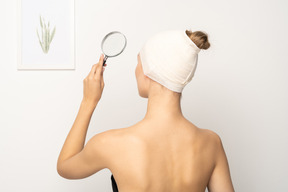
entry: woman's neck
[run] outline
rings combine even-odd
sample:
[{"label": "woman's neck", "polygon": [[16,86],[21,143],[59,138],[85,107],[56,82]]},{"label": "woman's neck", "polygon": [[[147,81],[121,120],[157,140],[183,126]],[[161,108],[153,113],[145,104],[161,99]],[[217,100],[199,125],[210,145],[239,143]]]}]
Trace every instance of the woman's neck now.
[{"label": "woman's neck", "polygon": [[153,88],[149,90],[147,109],[147,111],[145,116],[144,119],[166,120],[167,121],[178,119],[179,117],[183,117],[180,101],[181,94],[170,91],[165,88],[159,89],[153,89]]}]

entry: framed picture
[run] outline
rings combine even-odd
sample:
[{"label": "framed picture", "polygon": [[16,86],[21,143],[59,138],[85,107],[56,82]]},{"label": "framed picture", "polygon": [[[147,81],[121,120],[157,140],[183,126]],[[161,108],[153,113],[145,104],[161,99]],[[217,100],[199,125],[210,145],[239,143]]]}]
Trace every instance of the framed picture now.
[{"label": "framed picture", "polygon": [[74,52],[74,0],[18,0],[18,27],[18,64],[17,66],[18,70],[27,69],[75,69]]}]

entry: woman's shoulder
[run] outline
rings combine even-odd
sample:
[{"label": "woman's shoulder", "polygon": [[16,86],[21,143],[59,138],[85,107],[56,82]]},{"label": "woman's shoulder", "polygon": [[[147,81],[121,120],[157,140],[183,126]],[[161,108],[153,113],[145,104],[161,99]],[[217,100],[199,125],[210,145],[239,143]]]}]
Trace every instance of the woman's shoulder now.
[{"label": "woman's shoulder", "polygon": [[97,140],[104,142],[110,142],[115,141],[115,139],[123,137],[126,133],[127,132],[127,128],[119,128],[115,129],[110,129],[99,133],[95,135],[94,135],[92,139],[96,141]]},{"label": "woman's shoulder", "polygon": [[104,131],[93,136],[88,142],[90,145],[90,146],[94,146],[94,150],[96,151],[104,157],[106,157],[108,159],[118,154],[119,152],[119,148],[121,148],[125,147],[125,141],[127,141],[127,128],[120,128],[116,129],[112,129],[105,131]]},{"label": "woman's shoulder", "polygon": [[195,125],[191,122],[185,118],[185,120],[184,121],[188,128],[192,130],[191,133],[195,134],[196,135],[200,138],[207,141],[207,140],[215,142],[217,142],[221,141],[220,136],[215,132],[209,129],[203,128],[201,128]]},{"label": "woman's shoulder", "polygon": [[208,129],[198,128],[199,130],[199,134],[201,139],[203,143],[205,143],[206,146],[210,146],[212,149],[217,151],[220,148],[222,148],[222,142],[220,137],[217,133],[213,131]]},{"label": "woman's shoulder", "polygon": [[92,140],[98,144],[100,144],[108,146],[118,146],[126,143],[124,142],[126,141],[134,135],[130,131],[134,129],[131,129],[132,125],[131,127],[117,128],[104,131],[93,136],[91,139]]},{"label": "woman's shoulder", "polygon": [[220,137],[217,133],[213,131],[208,129],[198,128],[201,133],[202,134],[206,137],[210,137],[208,138],[215,140],[219,140],[220,138]]}]

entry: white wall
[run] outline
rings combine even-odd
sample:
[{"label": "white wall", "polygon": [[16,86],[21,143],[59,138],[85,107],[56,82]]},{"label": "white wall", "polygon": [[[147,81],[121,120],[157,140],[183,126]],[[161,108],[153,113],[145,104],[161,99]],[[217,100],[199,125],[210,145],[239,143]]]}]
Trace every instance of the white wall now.
[{"label": "white wall", "polygon": [[112,191],[110,184],[110,172],[106,169],[84,180],[72,181],[61,178],[56,171],[56,161],[65,138],[75,119],[82,96],[82,82],[93,64],[97,61],[100,54],[100,40],[108,31],[119,30],[126,34],[128,41],[127,49],[120,57],[108,60],[108,66],[105,72],[105,89],[100,103],[95,111],[91,121],[88,138],[96,133],[110,129],[129,126],[140,120],[145,114],[147,100],[140,98],[137,91],[134,70],[137,62],[136,55],[146,39],[153,34],[166,29],[183,29],[204,30],[210,35],[211,47],[208,51],[202,51],[199,56],[199,64],[194,79],[183,92],[182,106],[184,115],[199,127],[211,129],[221,136],[229,160],[232,177],[236,191],[255,192],[288,191],[287,181],[288,177],[288,138],[288,100],[287,72],[288,68],[287,46],[288,42],[288,1],[275,0],[255,1],[247,0],[237,1],[221,0],[215,1],[129,0],[107,0],[103,1],[83,0],[76,0],[75,11],[76,70],[42,71],[17,71],[17,0],[0,0],[0,175],[0,191],[9,192],[28,191],[32,192],[81,191],[91,192],[100,191]]}]

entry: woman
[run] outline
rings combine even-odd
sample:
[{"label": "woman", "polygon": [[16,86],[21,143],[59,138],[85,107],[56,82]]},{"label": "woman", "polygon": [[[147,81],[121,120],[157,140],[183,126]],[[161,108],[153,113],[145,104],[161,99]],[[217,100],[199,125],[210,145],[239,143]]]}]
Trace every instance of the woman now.
[{"label": "woman", "polygon": [[58,173],[63,177],[69,179],[78,179],[87,177],[105,168],[109,169],[113,174],[112,178],[113,191],[128,192],[183,192],[187,191],[204,192],[207,186],[210,192],[234,192],[226,156],[218,135],[211,131],[198,128],[183,116],[180,105],[181,93],[186,84],[192,79],[197,65],[197,60],[200,49],[208,49],[210,45],[206,34],[199,31],[194,32],[188,31],[166,31],[153,36],[145,45],[138,55],[138,62],[135,72],[139,95],[148,99],[147,113],[141,121],[131,127],[110,130],[96,135],[88,141],[84,148],[86,134],[90,119],[101,97],[104,86],[103,75],[103,54],[97,64],[93,65],[92,69],[84,81],[84,94],[78,114],[60,153],[57,166]]}]

